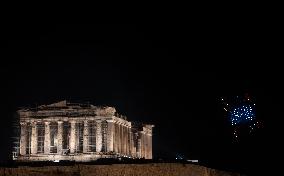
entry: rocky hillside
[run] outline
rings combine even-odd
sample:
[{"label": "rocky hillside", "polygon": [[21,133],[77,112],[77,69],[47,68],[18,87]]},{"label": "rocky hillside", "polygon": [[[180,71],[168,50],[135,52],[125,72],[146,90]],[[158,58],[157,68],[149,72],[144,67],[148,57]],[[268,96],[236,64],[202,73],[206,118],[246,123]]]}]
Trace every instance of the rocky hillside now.
[{"label": "rocky hillside", "polygon": [[68,176],[72,175],[89,176],[147,176],[238,176],[241,174],[227,172],[208,168],[192,164],[170,163],[149,163],[147,164],[123,164],[101,165],[91,165],[77,164],[73,166],[45,166],[41,167],[21,166],[16,167],[12,168],[4,167],[0,167],[0,175],[7,176],[24,176],[28,175],[37,176],[58,176]]}]

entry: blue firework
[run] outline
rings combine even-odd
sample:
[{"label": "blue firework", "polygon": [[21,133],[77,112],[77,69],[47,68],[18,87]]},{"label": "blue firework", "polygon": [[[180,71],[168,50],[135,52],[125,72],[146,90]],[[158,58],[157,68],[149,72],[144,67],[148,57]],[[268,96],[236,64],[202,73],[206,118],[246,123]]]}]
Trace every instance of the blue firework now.
[{"label": "blue firework", "polygon": [[260,122],[256,119],[256,109],[255,105],[250,97],[246,94],[245,96],[239,96],[228,98],[223,97],[221,99],[223,106],[224,110],[227,111],[226,115],[232,126],[232,133],[234,137],[234,139],[238,141],[240,136],[241,130],[243,128],[248,128],[250,133],[261,126]]},{"label": "blue firework", "polygon": [[255,115],[254,111],[255,111],[253,106],[245,104],[246,105],[242,105],[232,108],[232,109],[229,113],[230,119],[233,126],[235,125],[246,124],[252,123],[255,119]]}]

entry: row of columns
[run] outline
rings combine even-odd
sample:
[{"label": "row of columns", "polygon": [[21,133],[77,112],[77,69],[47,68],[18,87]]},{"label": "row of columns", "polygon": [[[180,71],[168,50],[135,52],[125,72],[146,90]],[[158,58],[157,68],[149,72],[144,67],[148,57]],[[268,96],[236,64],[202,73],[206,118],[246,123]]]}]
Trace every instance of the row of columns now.
[{"label": "row of columns", "polygon": [[122,155],[131,156],[133,156],[132,153],[133,138],[131,138],[132,135],[131,126],[127,125],[124,124],[119,122],[116,122],[111,125],[115,126],[113,127],[112,128],[114,132],[114,142],[113,151]]},{"label": "row of columns", "polygon": [[[152,158],[152,136],[148,134],[143,131],[139,131],[134,133],[131,129],[131,125],[112,120],[107,120],[107,139],[106,144],[107,152],[113,152],[128,156],[150,159]],[[75,153],[76,147],[76,120],[70,122],[70,135],[69,144],[70,154]],[[20,151],[21,156],[26,154],[27,138],[27,123],[21,123]],[[31,135],[30,142],[31,154],[37,154],[37,130],[36,121],[31,124]],[[62,155],[63,143],[63,121],[58,121],[57,140],[57,153]],[[100,119],[99,121],[96,121],[96,152],[102,152],[102,127]],[[44,154],[50,154],[50,122],[45,122]],[[83,138],[83,153],[88,153],[88,129],[89,125],[87,120],[84,121]]]},{"label": "row of columns", "polygon": [[[27,142],[28,134],[28,127],[26,122],[22,122],[21,125],[20,146],[20,152],[21,156],[26,154],[26,149],[27,143],[29,140],[30,152],[32,154],[36,154],[37,152],[37,129],[36,122],[32,122],[31,125],[31,131],[30,138]],[[76,145],[76,121],[70,121],[70,134],[69,145],[70,153],[75,153]],[[63,145],[63,121],[58,121],[57,140],[57,153],[60,154],[62,153]],[[44,153],[49,155],[50,151],[50,123],[49,121],[44,124],[45,129],[44,142]],[[96,135],[96,152],[101,152],[102,148],[102,134],[101,121],[96,121],[97,122]],[[83,140],[83,153],[87,153],[88,151],[88,121],[84,121]],[[108,147],[107,145],[108,151],[113,149],[112,145],[113,146],[111,142],[109,142]],[[110,140],[112,135],[108,135]],[[111,133],[112,133],[112,130],[107,130]],[[112,124],[109,125],[112,126]]]},{"label": "row of columns", "polygon": [[152,134],[148,133],[144,131],[135,131],[135,132],[131,130],[131,126],[126,125],[122,123],[116,122],[112,125],[114,125],[114,151],[119,154],[124,155],[141,158],[152,159]]},{"label": "row of columns", "polygon": [[139,131],[138,134],[137,154],[136,154],[138,158],[152,159],[152,136],[151,134],[147,134],[147,133],[143,131]]},{"label": "row of columns", "polygon": [[[20,145],[20,153],[21,155],[25,155],[26,153],[26,146],[29,145],[30,147],[30,153],[32,154],[36,154],[37,152],[37,129],[36,122],[32,122],[31,125],[31,133],[29,137],[28,135],[28,127],[26,122],[22,122],[21,125]],[[44,144],[44,152],[45,154],[49,154],[50,152],[50,122],[45,122],[44,127],[45,127]],[[60,155],[62,151],[63,131],[63,123],[62,121],[58,121],[57,143],[57,153],[60,153]],[[30,137],[31,138],[27,141],[27,138]],[[27,144],[28,141],[29,141],[30,144]]]}]

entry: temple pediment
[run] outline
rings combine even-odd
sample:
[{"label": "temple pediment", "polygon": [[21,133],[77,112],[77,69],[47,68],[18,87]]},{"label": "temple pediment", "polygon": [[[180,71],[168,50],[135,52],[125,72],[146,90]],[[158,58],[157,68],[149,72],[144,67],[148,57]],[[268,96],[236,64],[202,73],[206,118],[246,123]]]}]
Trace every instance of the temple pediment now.
[{"label": "temple pediment", "polygon": [[47,105],[40,106],[43,107],[63,107],[67,106],[67,102],[68,101],[65,100],[61,101]]}]

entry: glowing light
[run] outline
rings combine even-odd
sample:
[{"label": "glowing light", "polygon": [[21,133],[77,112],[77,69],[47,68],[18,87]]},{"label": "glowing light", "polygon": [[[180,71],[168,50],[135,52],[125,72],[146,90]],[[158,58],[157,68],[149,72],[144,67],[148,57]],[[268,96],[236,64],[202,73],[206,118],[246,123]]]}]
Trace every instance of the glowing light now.
[{"label": "glowing light", "polygon": [[232,135],[235,141],[239,141],[242,137],[243,133],[247,133],[248,132],[244,129],[249,129],[249,134],[253,132],[255,130],[260,126],[258,122],[257,123],[256,115],[255,110],[256,112],[256,105],[251,97],[248,97],[248,95],[245,95],[245,97],[241,96],[232,97],[230,98],[226,98],[222,99],[223,108],[227,111],[226,115],[231,124],[232,128]]},{"label": "glowing light", "polygon": [[245,123],[247,123],[249,121],[253,120],[253,118],[255,115],[254,111],[253,110],[250,105],[240,105],[242,106],[237,106],[232,110],[231,110],[230,114],[230,118],[234,125]]}]

